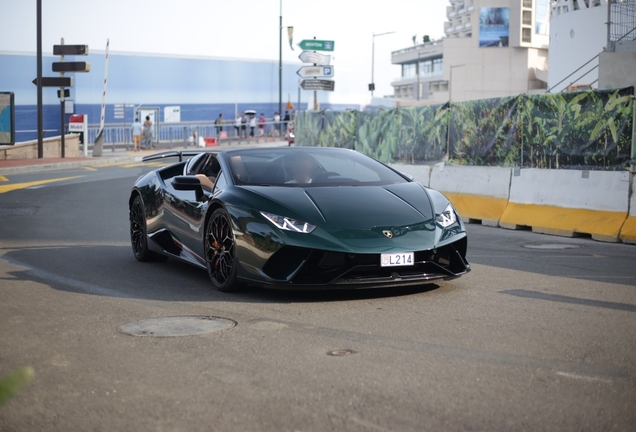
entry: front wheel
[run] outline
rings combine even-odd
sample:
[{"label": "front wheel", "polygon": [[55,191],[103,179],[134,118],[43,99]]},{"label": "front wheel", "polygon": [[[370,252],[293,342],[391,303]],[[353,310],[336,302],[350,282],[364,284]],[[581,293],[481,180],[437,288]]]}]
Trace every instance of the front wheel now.
[{"label": "front wheel", "polygon": [[211,280],[216,289],[223,292],[236,292],[239,288],[236,275],[237,267],[235,252],[235,243],[233,231],[229,217],[224,209],[216,209],[209,219],[206,228],[206,233],[204,242],[206,265]]},{"label": "front wheel", "polygon": [[153,254],[148,248],[146,230],[146,225],[145,210],[142,198],[138,194],[134,199],[130,209],[130,234],[132,249],[136,259],[143,262],[151,260]]}]

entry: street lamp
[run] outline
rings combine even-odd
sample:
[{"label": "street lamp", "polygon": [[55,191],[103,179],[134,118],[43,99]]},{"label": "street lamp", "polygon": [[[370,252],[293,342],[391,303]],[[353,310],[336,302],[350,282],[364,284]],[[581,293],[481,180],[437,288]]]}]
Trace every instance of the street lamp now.
[{"label": "street lamp", "polygon": [[279,89],[278,112],[280,116],[282,112],[282,26],[282,0],[280,0],[279,3],[280,10],[279,19],[279,78]]},{"label": "street lamp", "polygon": [[374,79],[374,61],[375,41],[375,37],[377,36],[381,36],[396,33],[395,31],[390,31],[392,32],[388,32],[377,34],[373,33],[372,52],[372,69],[371,84],[369,85],[369,89],[371,92],[371,97],[373,97],[373,93],[375,88]]},{"label": "street lamp", "polygon": [[420,99],[420,76],[421,72],[420,67],[421,66],[420,61],[420,52],[419,48],[415,48],[417,49],[417,62],[416,66],[417,80],[417,96],[416,100],[419,101]]}]

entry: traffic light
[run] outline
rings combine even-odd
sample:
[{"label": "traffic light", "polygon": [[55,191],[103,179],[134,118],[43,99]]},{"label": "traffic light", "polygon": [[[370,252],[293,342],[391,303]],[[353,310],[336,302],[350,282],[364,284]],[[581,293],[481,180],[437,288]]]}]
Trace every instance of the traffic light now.
[{"label": "traffic light", "polygon": [[86,62],[52,62],[52,68],[53,72],[90,72],[90,63]]},{"label": "traffic light", "polygon": [[53,55],[88,55],[89,52],[88,45],[53,45]]}]

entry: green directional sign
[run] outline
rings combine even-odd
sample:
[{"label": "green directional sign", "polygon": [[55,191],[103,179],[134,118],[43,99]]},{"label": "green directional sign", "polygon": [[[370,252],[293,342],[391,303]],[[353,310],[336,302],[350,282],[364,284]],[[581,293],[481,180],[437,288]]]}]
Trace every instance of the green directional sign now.
[{"label": "green directional sign", "polygon": [[302,40],[298,45],[301,49],[306,50],[331,51],[335,51],[334,50],[335,41],[320,40],[310,39],[312,40]]}]

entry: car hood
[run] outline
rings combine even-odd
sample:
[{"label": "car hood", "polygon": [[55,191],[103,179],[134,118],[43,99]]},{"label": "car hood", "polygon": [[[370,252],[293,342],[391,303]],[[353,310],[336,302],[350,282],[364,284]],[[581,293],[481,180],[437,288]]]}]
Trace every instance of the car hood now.
[{"label": "car hood", "polygon": [[243,188],[264,197],[285,208],[277,209],[262,209],[284,216],[293,217],[319,226],[337,228],[361,230],[370,230],[376,227],[402,227],[429,222],[434,218],[434,211],[427,193],[423,186],[415,182],[410,182],[381,186],[350,186],[328,187],[277,187],[247,186]]}]

